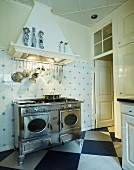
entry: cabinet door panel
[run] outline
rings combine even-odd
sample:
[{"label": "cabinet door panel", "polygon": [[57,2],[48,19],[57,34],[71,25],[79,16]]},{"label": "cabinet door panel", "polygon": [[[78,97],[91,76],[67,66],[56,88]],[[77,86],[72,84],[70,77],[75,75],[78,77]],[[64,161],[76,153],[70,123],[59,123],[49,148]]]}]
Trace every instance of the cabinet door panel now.
[{"label": "cabinet door panel", "polygon": [[122,46],[131,42],[134,41],[134,21],[133,23],[134,15],[134,1],[130,1],[132,2],[127,6],[122,9],[119,14],[118,19],[118,25],[119,41],[119,46]]},{"label": "cabinet door panel", "polygon": [[105,40],[104,39],[103,48],[103,53],[108,51],[112,50],[112,38],[113,37],[109,38]]},{"label": "cabinet door panel", "polygon": [[123,114],[122,119],[122,129],[123,135],[122,142],[123,150],[123,154],[122,159],[123,157],[122,165],[124,170],[129,169],[127,168],[132,169],[134,169],[134,117],[127,115]]},{"label": "cabinet door panel", "polygon": [[119,49],[118,61],[119,69],[119,93],[124,96],[133,96],[134,94],[134,85],[133,87],[134,83],[134,43],[131,43]]}]

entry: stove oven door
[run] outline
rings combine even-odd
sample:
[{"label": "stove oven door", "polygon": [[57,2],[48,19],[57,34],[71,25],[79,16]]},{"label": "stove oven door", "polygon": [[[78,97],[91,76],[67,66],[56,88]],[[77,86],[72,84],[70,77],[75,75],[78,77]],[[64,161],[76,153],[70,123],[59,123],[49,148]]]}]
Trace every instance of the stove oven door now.
[{"label": "stove oven door", "polygon": [[60,111],[60,131],[63,132],[74,132],[76,130],[80,130],[81,132],[81,120],[80,109],[71,109],[73,110],[68,110]]},{"label": "stove oven door", "polygon": [[22,131],[22,138],[25,139],[39,137],[43,137],[41,136],[48,135],[50,133],[49,114],[38,114],[40,115],[25,116],[24,115],[23,120],[22,124],[23,124],[21,131]]}]

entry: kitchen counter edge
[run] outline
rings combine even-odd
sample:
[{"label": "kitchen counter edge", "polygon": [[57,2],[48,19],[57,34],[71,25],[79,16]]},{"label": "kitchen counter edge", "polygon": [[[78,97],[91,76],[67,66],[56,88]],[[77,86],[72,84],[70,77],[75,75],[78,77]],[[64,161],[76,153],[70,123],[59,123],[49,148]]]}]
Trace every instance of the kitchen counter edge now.
[{"label": "kitchen counter edge", "polygon": [[117,101],[122,102],[130,103],[134,103],[134,98],[117,98]]}]

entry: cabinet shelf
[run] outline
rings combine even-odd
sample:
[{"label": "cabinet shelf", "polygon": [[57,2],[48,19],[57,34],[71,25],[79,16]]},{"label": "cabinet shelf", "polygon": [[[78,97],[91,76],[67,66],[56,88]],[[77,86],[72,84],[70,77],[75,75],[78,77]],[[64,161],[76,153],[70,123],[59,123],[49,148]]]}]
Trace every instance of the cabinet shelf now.
[{"label": "cabinet shelf", "polygon": [[41,60],[43,62],[48,62],[46,61],[50,62],[62,64],[67,64],[74,61],[79,59],[80,57],[79,55],[75,55],[66,53],[56,52],[46,50],[38,48],[37,48],[26,46],[15,44],[11,42],[10,45],[8,52],[9,54],[15,58],[22,59],[28,59],[28,57],[34,57],[33,61],[36,60]]},{"label": "cabinet shelf", "polygon": [[113,53],[113,50],[110,50],[110,51],[103,53],[92,58],[94,60],[101,58],[105,56],[107,56]]}]

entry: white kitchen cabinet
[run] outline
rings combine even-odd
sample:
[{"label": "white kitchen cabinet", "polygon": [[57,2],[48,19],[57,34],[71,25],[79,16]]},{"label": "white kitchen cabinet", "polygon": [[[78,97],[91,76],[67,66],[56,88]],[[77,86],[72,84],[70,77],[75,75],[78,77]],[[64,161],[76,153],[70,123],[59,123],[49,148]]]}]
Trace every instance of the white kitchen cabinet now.
[{"label": "white kitchen cabinet", "polygon": [[134,85],[133,87],[134,83],[134,42],[132,43],[131,43],[120,48],[119,47],[118,58],[118,64],[119,78],[118,76],[119,80],[119,84],[118,82],[119,88],[117,89],[119,89],[118,93],[120,93],[117,95],[122,96],[134,96]]},{"label": "white kitchen cabinet", "polygon": [[122,115],[122,154],[123,152],[122,159],[122,166],[123,170],[133,170],[134,168],[134,104],[126,104],[122,103],[122,109],[121,107]]},{"label": "white kitchen cabinet", "polygon": [[112,50],[112,25],[111,23],[109,24],[100,30],[95,33],[94,34],[94,56],[96,56],[109,51]]},{"label": "white kitchen cabinet", "polygon": [[129,5],[125,5],[122,9],[121,7],[121,11],[119,12],[118,19],[118,30],[119,46],[122,46],[129,43],[134,41],[134,21],[133,23],[134,17],[134,0],[128,0],[130,1]]}]

